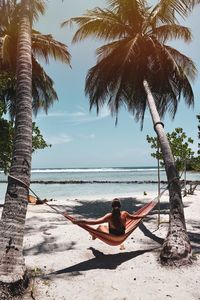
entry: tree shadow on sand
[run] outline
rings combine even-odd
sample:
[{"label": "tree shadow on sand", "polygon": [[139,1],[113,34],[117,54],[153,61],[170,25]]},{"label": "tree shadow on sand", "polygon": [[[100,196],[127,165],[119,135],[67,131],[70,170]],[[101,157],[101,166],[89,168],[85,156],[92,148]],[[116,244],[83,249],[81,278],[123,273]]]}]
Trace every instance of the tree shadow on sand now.
[{"label": "tree shadow on sand", "polygon": [[191,223],[192,226],[194,231],[193,232],[189,231],[188,233],[192,247],[193,253],[196,254],[200,254],[200,228],[199,221],[196,221],[192,220]]},{"label": "tree shadow on sand", "polygon": [[153,240],[161,245],[163,244],[164,240],[164,239],[157,236],[152,232],[141,222],[139,225],[139,229],[141,230],[144,235]]},{"label": "tree shadow on sand", "polygon": [[75,249],[76,242],[72,241],[64,243],[58,243],[56,238],[54,237],[43,237],[43,241],[31,247],[25,248],[23,251],[24,256],[31,255],[40,255],[41,253],[50,254],[48,253],[64,252]]},{"label": "tree shadow on sand", "polygon": [[[76,244],[74,241],[69,241],[67,233],[67,226],[70,224],[67,224],[66,219],[62,218],[61,219],[56,216],[52,214],[52,218],[48,219],[48,224],[44,223],[44,219],[41,217],[37,217],[35,216],[31,218],[29,218],[29,224],[30,225],[26,224],[25,231],[25,236],[30,236],[34,237],[34,235],[37,235],[39,231],[40,233],[40,239],[42,239],[39,243],[35,243],[35,244],[31,246],[27,245],[24,248],[23,253],[25,256],[30,255],[38,255],[42,253],[46,253],[65,252],[65,251],[74,249]],[[60,242],[57,237],[53,235],[53,231],[59,227],[62,232],[66,232],[66,242]]]},{"label": "tree shadow on sand", "polygon": [[[80,200],[76,199],[76,203],[74,206],[68,205],[55,205],[56,208],[63,212],[65,211],[69,214],[76,215],[86,218],[97,218],[111,211],[111,201],[97,200],[92,201]],[[134,212],[141,208],[141,207],[145,205],[145,203],[144,202],[132,197],[124,197],[120,199],[122,207],[122,210],[126,210],[130,212]],[[169,212],[169,204],[170,203],[166,202],[160,204],[160,210],[162,214],[168,214]],[[148,216],[150,216],[158,213],[158,208],[156,207],[151,211]],[[150,202],[153,199],[147,198],[146,199],[146,203]],[[53,204],[50,205],[54,206]]]},{"label": "tree shadow on sand", "polygon": [[52,276],[65,274],[72,273],[69,275],[76,276],[81,275],[81,272],[86,271],[97,269],[108,269],[112,270],[117,268],[121,264],[139,256],[144,254],[145,253],[154,251],[154,250],[158,249],[158,247],[156,248],[140,250],[128,252],[119,253],[115,254],[104,254],[103,252],[99,251],[92,247],[88,248],[88,249],[92,251],[94,258],[88,260],[63,269],[58,270],[49,274],[45,275],[45,279]]}]

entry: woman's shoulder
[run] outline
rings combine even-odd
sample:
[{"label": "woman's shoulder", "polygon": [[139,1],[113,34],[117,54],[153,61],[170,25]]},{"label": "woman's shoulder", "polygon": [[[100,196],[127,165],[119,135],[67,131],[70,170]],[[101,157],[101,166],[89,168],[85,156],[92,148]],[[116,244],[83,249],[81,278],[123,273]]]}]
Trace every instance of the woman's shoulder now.
[{"label": "woman's shoulder", "polygon": [[126,211],[121,211],[121,215],[126,217],[128,214],[128,212]]},{"label": "woman's shoulder", "polygon": [[104,217],[109,219],[110,218],[112,217],[112,213],[108,213],[104,215]]}]

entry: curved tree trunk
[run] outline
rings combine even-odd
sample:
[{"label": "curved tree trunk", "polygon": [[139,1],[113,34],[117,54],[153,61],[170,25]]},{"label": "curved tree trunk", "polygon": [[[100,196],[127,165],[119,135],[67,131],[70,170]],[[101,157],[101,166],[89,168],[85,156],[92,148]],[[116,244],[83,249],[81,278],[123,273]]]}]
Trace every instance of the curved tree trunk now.
[{"label": "curved tree trunk", "polygon": [[147,81],[144,81],[143,83],[147,96],[147,100],[150,111],[155,129],[159,139],[164,160],[167,177],[169,185],[169,197],[170,205],[169,226],[168,233],[163,245],[160,257],[162,264],[176,264],[180,265],[185,263],[189,263],[191,259],[191,248],[189,238],[186,229],[185,219],[184,215],[182,198],[181,193],[181,189],[179,180],[175,166],[174,160],[169,143],[162,124],[151,92]]},{"label": "curved tree trunk", "polygon": [[[31,49],[31,24],[29,8],[29,0],[22,0],[21,3],[22,8],[20,26],[18,36],[17,65],[17,82],[16,105],[15,136],[13,147],[14,147],[10,174],[15,177],[19,178],[29,186],[30,184],[31,157],[32,153],[32,72]],[[0,226],[0,299],[10,299],[9,296],[13,292],[12,298],[23,287],[26,277],[26,272],[25,263],[22,252],[24,231],[27,207],[27,200],[28,192],[27,188],[18,182],[8,177],[8,183],[4,206]],[[8,288],[8,295],[5,293]]]}]

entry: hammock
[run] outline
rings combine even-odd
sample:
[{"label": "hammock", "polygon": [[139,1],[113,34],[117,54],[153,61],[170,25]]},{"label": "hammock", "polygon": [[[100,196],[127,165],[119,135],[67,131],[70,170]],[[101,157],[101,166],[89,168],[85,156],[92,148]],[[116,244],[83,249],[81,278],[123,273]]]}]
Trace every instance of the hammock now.
[{"label": "hammock", "polygon": [[[126,229],[125,234],[118,236],[103,232],[94,228],[93,227],[86,224],[76,224],[87,231],[95,237],[99,239],[109,245],[113,246],[117,246],[123,243],[126,239],[137,227],[144,216],[145,215],[146,215],[155,207],[158,202],[156,201],[151,201],[151,202],[145,205],[134,213],[136,216],[141,215],[141,218],[133,219],[128,219],[126,223]],[[65,213],[66,214],[63,214],[66,218],[72,222],[75,220],[74,218],[69,215]]]},{"label": "hammock", "polygon": [[[141,218],[133,219],[128,219],[126,223],[126,229],[125,234],[118,236],[103,232],[94,228],[93,227],[86,224],[76,224],[87,231],[95,237],[99,239],[109,245],[113,246],[117,246],[123,243],[130,234],[136,229],[140,222],[143,218],[145,216],[155,207],[158,202],[158,200],[165,191],[166,189],[159,195],[161,196],[157,197],[153,200],[136,211],[133,215],[141,215]],[[66,218],[72,222],[76,219],[65,213],[61,212],[51,205],[50,205],[46,202],[43,203],[45,204],[58,213],[62,215]],[[13,177],[15,176],[7,175],[12,179],[16,180],[22,184],[33,193],[36,197],[36,198],[40,200],[40,199],[33,190],[29,187],[22,181],[20,179]]]}]

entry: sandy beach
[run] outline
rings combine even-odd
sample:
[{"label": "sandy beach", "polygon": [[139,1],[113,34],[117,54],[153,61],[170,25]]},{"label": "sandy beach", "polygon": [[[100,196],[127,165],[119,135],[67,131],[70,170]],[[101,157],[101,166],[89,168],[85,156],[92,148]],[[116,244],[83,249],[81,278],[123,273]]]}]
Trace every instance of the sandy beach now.
[{"label": "sandy beach", "polygon": [[[196,190],[195,195],[184,197],[185,215],[194,255],[194,261],[191,266],[179,268],[170,268],[162,267],[159,262],[159,253],[162,242],[167,232],[168,224],[168,194],[164,195],[161,200],[161,224],[158,229],[158,212],[157,207],[148,215],[141,224],[124,243],[125,249],[121,251],[119,246],[111,247],[98,240],[93,241],[87,232],[58,214],[46,205],[28,205],[24,244],[24,253],[26,265],[34,277],[24,299],[35,299],[39,300],[52,299],[59,300],[63,299],[108,300],[136,299],[140,300],[169,299],[185,299],[196,300],[200,299],[200,262],[199,258],[200,248],[200,230],[199,221],[200,209],[199,200],[200,192]],[[48,203],[61,211],[66,211],[76,217],[93,218],[99,217],[110,210],[110,199],[86,200],[75,199],[73,200],[56,200]],[[153,195],[137,196],[121,198],[122,208],[130,212],[135,210],[143,204],[151,200]]]}]

